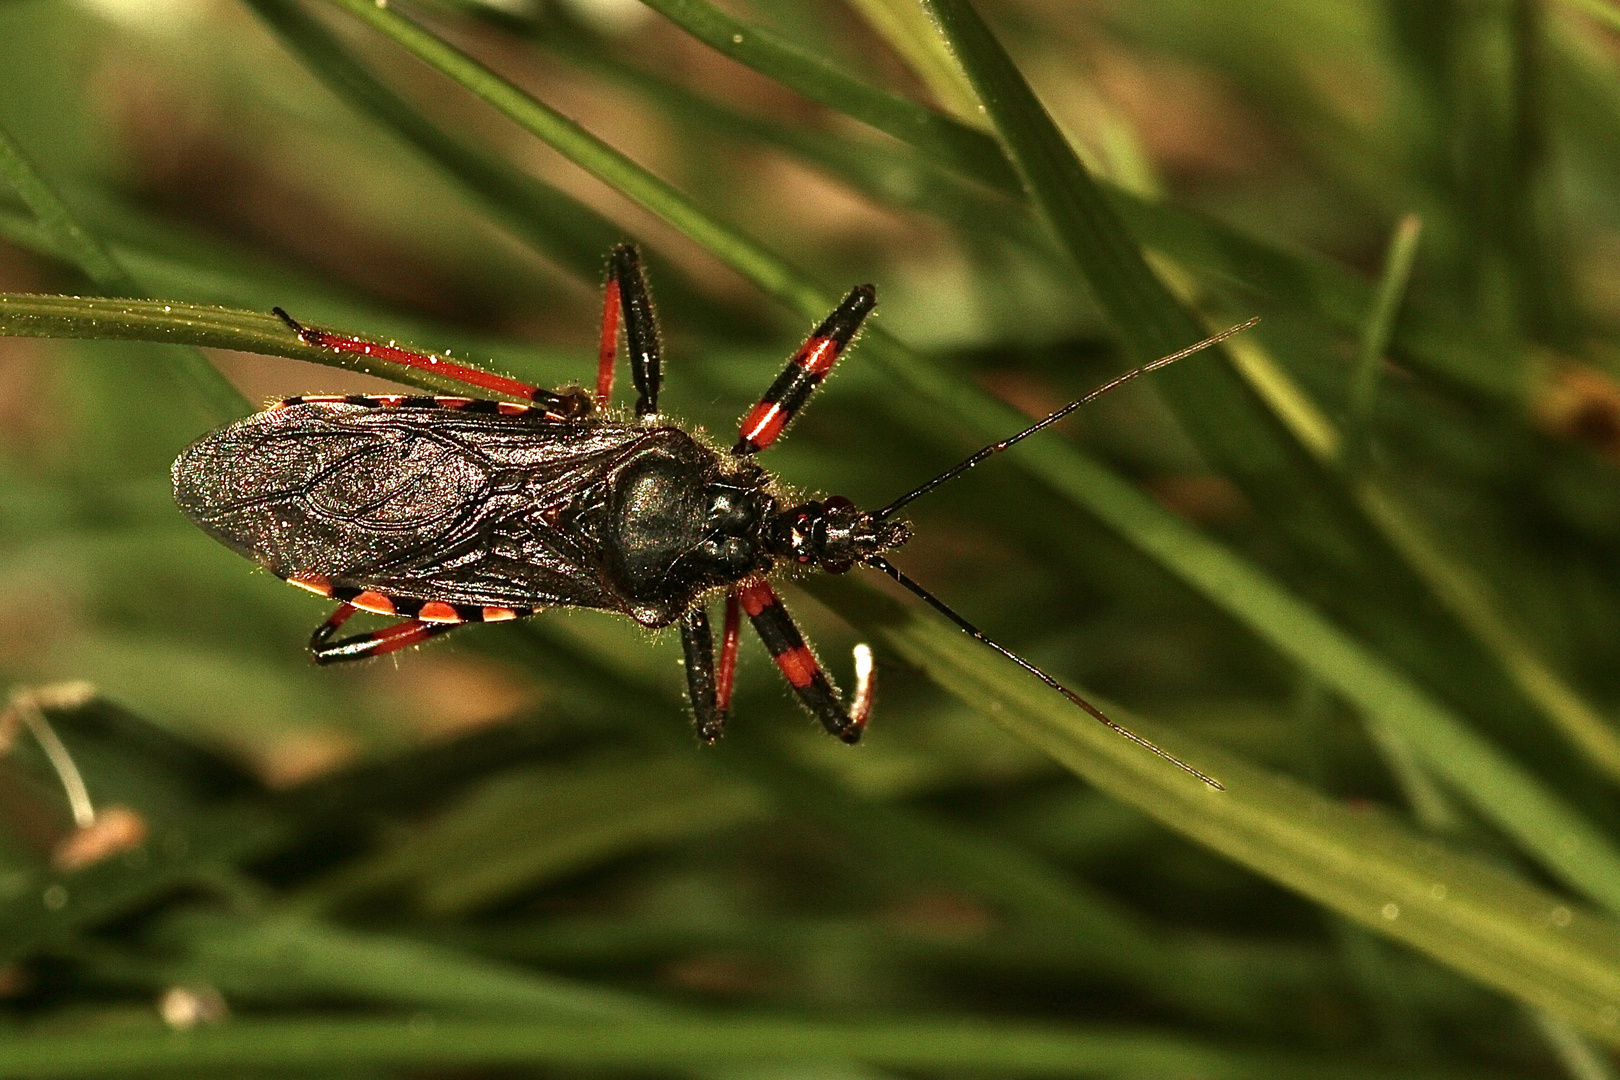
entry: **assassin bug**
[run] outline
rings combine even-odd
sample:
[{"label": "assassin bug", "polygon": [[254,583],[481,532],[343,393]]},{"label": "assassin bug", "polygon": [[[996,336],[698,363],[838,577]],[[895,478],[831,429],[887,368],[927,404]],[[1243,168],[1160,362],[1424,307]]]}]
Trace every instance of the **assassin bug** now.
[{"label": "assassin bug", "polygon": [[[834,365],[876,303],[872,285],[856,286],[808,338],[740,425],[739,438],[728,456],[706,446],[659,411],[661,344],[637,249],[623,244],[610,254],[595,396],[573,388],[554,392],[408,350],[303,326],[278,307],[274,312],[308,345],[387,359],[518,400],[393,395],[299,396],[207,435],[183,451],[171,469],[177,503],[194,524],[290,583],[340,603],[309,641],[321,665],[388,654],[472,622],[511,621],[557,605],[618,611],[652,629],[679,622],[696,733],[707,743],[720,738],[728,718],[742,612],[746,613],[793,690],[827,730],[849,744],[859,740],[871,709],[871,650],[856,648],[857,686],[847,705],[841,700],[765,576],[778,563],[798,564],[840,574],[858,564],[882,571],[977,639],[1018,664],[1110,728],[1218,788],[1213,780],[1121,726],[1031,663],[990,639],[884,558],[911,535],[892,515],[915,499],[1118,385],[1222,340],[1255,320],[1126,374],[872,513],[839,496],[791,504],[752,456],[773,443]],[[637,398],[632,419],[608,412],[622,321]],[[380,630],[336,639],[337,631],[359,609],[405,620]],[[725,618],[717,662],[706,597],[725,593]]]}]

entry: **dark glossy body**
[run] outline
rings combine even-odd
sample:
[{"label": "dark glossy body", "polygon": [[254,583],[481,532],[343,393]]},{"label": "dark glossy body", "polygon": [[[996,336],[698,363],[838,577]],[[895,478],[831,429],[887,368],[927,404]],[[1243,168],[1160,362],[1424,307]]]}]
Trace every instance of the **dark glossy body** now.
[{"label": "dark glossy body", "polygon": [[650,627],[668,626],[708,591],[772,568],[766,526],[777,508],[762,469],[717,453],[656,416],[630,421],[595,414],[560,420],[538,408],[507,414],[427,404],[449,399],[410,399],[422,405],[379,408],[345,402],[300,402],[263,412],[203,437],[173,464],[176,501],[189,518],[220,541],[284,578],[319,575],[337,590],[373,590],[399,603],[440,601],[462,608],[531,609],[562,605],[619,611]]}]

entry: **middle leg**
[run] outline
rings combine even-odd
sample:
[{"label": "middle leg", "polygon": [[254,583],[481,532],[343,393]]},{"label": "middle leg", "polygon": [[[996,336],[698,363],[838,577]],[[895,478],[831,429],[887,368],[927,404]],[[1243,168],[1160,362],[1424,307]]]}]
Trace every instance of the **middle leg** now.
[{"label": "middle leg", "polygon": [[717,669],[709,617],[705,606],[696,606],[681,619],[680,628],[690,700],[696,732],[701,741],[712,744],[722,736],[728,719],[733,687],[740,620],[737,596],[734,590],[727,595],[725,624]]}]

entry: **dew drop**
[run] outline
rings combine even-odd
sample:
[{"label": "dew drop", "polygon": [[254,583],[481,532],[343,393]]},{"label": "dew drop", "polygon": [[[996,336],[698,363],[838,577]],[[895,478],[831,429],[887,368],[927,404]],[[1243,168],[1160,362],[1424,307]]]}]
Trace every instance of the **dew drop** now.
[{"label": "dew drop", "polygon": [[1380,914],[1387,920],[1393,921],[1399,917],[1400,911],[1398,904],[1391,902],[1385,904],[1382,908]]}]

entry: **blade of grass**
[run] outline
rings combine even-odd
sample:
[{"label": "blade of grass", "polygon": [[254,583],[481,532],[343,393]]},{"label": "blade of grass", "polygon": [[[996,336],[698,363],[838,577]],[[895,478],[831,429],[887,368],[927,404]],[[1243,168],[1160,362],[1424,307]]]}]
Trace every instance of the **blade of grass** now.
[{"label": "blade of grass", "polygon": [[[1206,336],[1206,330],[1151,268],[1136,241],[994,35],[968,0],[928,0],[929,6],[1000,131],[1029,191],[1087,284],[1103,316],[1135,362],[1141,364],[1175,352]],[[1229,363],[1174,365],[1154,384],[1211,463],[1235,481],[1268,521],[1282,530],[1293,544],[1350,572],[1354,584],[1345,589],[1365,597],[1366,577],[1388,569],[1389,561],[1336,483]],[[1386,596],[1405,595],[1381,580]]]},{"label": "blade of grass", "polygon": [[899,95],[878,89],[844,72],[821,57],[802,50],[769,31],[742,21],[705,0],[643,0],[647,5],[702,42],[799,93],[922,150],[965,175],[1007,192],[1021,192],[1019,181],[994,137]]},{"label": "blade of grass", "polygon": [[1541,4],[1513,3],[1488,7],[1435,9],[1436,25],[1443,37],[1444,75],[1438,89],[1454,205],[1462,228],[1454,252],[1459,297],[1469,317],[1489,338],[1507,345],[1528,332],[1544,340],[1557,337],[1565,301],[1557,282],[1562,267],[1548,257],[1547,207],[1538,195],[1544,170],[1540,107]]},{"label": "blade of grass", "polygon": [[1215,792],[1191,778],[1156,768],[1149,757],[1095,725],[1042,687],[1006,678],[1004,662],[954,630],[848,579],[821,578],[809,583],[815,595],[836,598],[839,610],[963,701],[971,703],[1099,788],[1183,833],[1359,922],[1429,953],[1442,961],[1610,1040],[1620,1039],[1620,923],[1582,912],[1497,867],[1443,848],[1377,814],[1355,811],[1183,735],[1147,725],[1147,734],[1173,752],[1220,777],[1228,791]]},{"label": "blade of grass", "polygon": [[309,71],[336,96],[399,137],[448,174],[457,177],[512,232],[573,273],[590,281],[600,276],[605,252],[624,239],[623,230],[593,209],[545,183],[518,172],[502,161],[455,139],[425,119],[351,56],[333,35],[292,0],[244,0],[248,7],[272,30]]},{"label": "blade of grass", "polygon": [[1347,468],[1357,472],[1366,459],[1367,430],[1377,393],[1379,378],[1415,258],[1422,225],[1421,219],[1415,215],[1406,215],[1392,235],[1372,306],[1363,325],[1352,381],[1349,413],[1343,446]]},{"label": "blade of grass", "polygon": [[320,922],[279,915],[249,920],[191,911],[165,920],[154,940],[178,957],[166,974],[177,982],[203,981],[227,994],[260,999],[326,993],[352,995],[371,1001],[479,1016],[527,1015],[539,1018],[629,1019],[665,1011],[653,1003],[581,983],[499,964],[452,949],[383,934],[355,932]]},{"label": "blade of grass", "polygon": [[[140,296],[141,288],[109,252],[78,220],[49,183],[41,176],[9,134],[0,127],[0,176],[12,187],[37,220],[43,231],[57,246],[99,289],[130,296]],[[202,403],[222,421],[248,411],[247,401],[199,351],[182,348],[171,356]]]},{"label": "blade of grass", "polygon": [[984,1071],[1051,1076],[1196,1076],[1219,1080],[1261,1076],[1307,1080],[1395,1080],[1405,1077],[1460,1080],[1482,1074],[1422,1067],[1414,1070],[1330,1056],[1247,1049],[1158,1032],[973,1021],[812,1022],[703,1018],[678,1021],[579,1024],[445,1020],[240,1020],[179,1035],[169,1032],[13,1035],[0,1043],[0,1075],[45,1078],[255,1069],[270,1061],[281,1069],[373,1065],[426,1067],[544,1065],[663,1071],[703,1065],[858,1061],[900,1069]]},{"label": "blade of grass", "polygon": [[1609,1056],[1594,1047],[1578,1032],[1559,1018],[1543,1012],[1534,1012],[1532,1017],[1571,1080],[1617,1080],[1617,1072]]},{"label": "blade of grass", "polygon": [[[140,220],[126,210],[120,217],[129,237],[111,241],[111,251],[157,290],[188,302],[168,305],[181,310],[189,305],[247,309],[257,327],[262,312],[277,303],[319,325],[367,328],[386,339],[453,342],[462,355],[480,354],[498,358],[501,364],[516,364],[525,380],[560,386],[577,377],[583,361],[562,350],[542,352],[529,344],[473,335],[464,327],[438,325],[379,306],[339,283],[312,275],[254,251],[235,246],[160,221]],[[0,211],[0,236],[38,254],[60,258],[59,251],[34,224]]]},{"label": "blade of grass", "polygon": [[792,155],[805,165],[875,200],[946,220],[968,235],[1013,236],[1025,247],[1052,249],[1050,236],[1021,200],[1016,202],[966,181],[916,149],[889,140],[858,138],[848,132],[832,138],[824,128],[794,125],[715,103],[671,81],[627,63],[599,41],[572,27],[549,26],[542,30],[524,23],[523,27],[545,47],[588,70],[640,94],[674,120],[729,140],[747,138]]},{"label": "blade of grass", "polygon": [[973,126],[987,126],[973,89],[920,6],[912,0],[853,0],[852,7],[889,45],[925,87],[961,121]]},{"label": "blade of grass", "polygon": [[[902,807],[862,798],[794,760],[766,739],[735,731],[712,762],[774,796],[782,805],[781,816],[816,821],[862,851],[880,879],[897,878],[911,888],[919,880],[941,880],[989,900],[1023,924],[1065,937],[1095,968],[1189,1014],[1207,1019],[1254,1018],[1265,1006],[1230,979],[1235,967],[1218,956],[1197,954],[1155,932],[1147,920],[1098,891],[1076,883],[1069,875],[1022,851]],[[531,624],[525,637],[528,648],[510,654],[569,686],[569,693],[625,715],[650,718],[647,728],[652,737],[674,744],[676,728],[665,720],[682,712],[681,700],[566,641],[554,630]]]},{"label": "blade of grass", "polygon": [[[1581,754],[1616,781],[1620,781],[1620,734],[1541,654],[1517,628],[1489,587],[1433,538],[1433,534],[1378,476],[1361,471],[1350,478],[1349,491],[1358,508],[1431,592],[1539,713]],[[1232,344],[1234,358],[1276,413],[1325,464],[1354,469],[1349,435],[1343,435],[1260,344],[1251,338]],[[1375,308],[1368,318],[1376,320],[1388,314]],[[1377,360],[1379,353],[1363,351],[1362,360],[1371,355]],[[1374,727],[1387,730],[1387,722],[1376,721]],[[1396,252],[1391,261],[1400,262],[1405,258]]]},{"label": "blade of grass", "polygon": [[[1203,335],[1178,301],[1154,275],[1136,245],[1015,66],[968,0],[928,0],[1005,139],[1030,189],[1091,284],[1093,292],[1124,338],[1146,357],[1162,355]],[[1366,561],[1366,585],[1387,589],[1410,573],[1417,587],[1432,587],[1359,500],[1340,489],[1325,461],[1310,457],[1310,442],[1289,431],[1285,414],[1266,407],[1263,399],[1223,366],[1208,364],[1172,368],[1160,385],[1186,424],[1205,434],[1200,443],[1263,505],[1283,493],[1289,505],[1313,507],[1289,534],[1345,563],[1344,546],[1353,546]],[[1496,804],[1496,792],[1477,775],[1464,782],[1471,803],[1500,827],[1549,856],[1551,834],[1531,842],[1528,829]],[[1612,863],[1596,895],[1614,910],[1620,894],[1614,891]],[[1404,622],[1400,612],[1370,609],[1373,625]],[[1491,769],[1516,769],[1506,757],[1490,749]],[[1556,797],[1538,784],[1540,809],[1553,811]],[[1231,424],[1252,429],[1230,438],[1218,433]],[[1455,737],[1466,729],[1453,717],[1445,723]],[[1567,820],[1579,816],[1560,805],[1554,812]],[[1583,830],[1590,840],[1601,835],[1587,823]],[[1605,839],[1605,862],[1616,853]],[[1445,774],[1455,783],[1460,779],[1454,767]],[[1427,758],[1434,747],[1419,747]]]},{"label": "blade of grass", "polygon": [[[597,284],[602,276],[606,251],[629,238],[626,230],[576,198],[513,167],[497,157],[452,136],[423,116],[365,68],[330,32],[292,0],[244,0],[333,94],[407,143],[446,174],[459,182],[495,216],[507,231],[582,280]],[[660,305],[673,313],[688,312],[706,323],[737,317],[694,292],[677,266],[658,262],[655,270],[660,284]]]},{"label": "blade of grass", "polygon": [[0,293],[0,336],[109,340],[135,340],[218,348],[286,357],[369,374],[433,391],[460,393],[467,388],[461,383],[380,359],[306,345],[275,315],[220,307],[152,301]]}]

